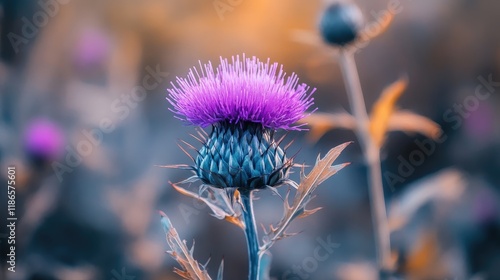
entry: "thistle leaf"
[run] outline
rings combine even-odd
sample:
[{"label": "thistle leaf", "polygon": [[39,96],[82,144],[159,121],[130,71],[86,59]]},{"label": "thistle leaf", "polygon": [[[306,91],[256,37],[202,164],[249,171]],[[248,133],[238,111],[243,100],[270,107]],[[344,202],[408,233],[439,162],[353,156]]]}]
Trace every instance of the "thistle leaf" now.
[{"label": "thistle leaf", "polygon": [[433,121],[423,116],[417,114],[410,111],[405,110],[401,110],[393,113],[389,119],[388,128],[389,131],[399,131],[415,133],[419,133],[433,139],[438,139],[442,132],[441,126]]},{"label": "thistle leaf", "polygon": [[291,205],[289,205],[288,198],[288,193],[284,202],[284,213],[283,217],[276,227],[271,225],[270,230],[264,239],[264,244],[260,251],[265,251],[271,247],[274,243],[276,241],[290,235],[285,232],[287,228],[294,219],[298,217],[302,217],[310,215],[319,210],[318,208],[311,210],[306,210],[306,205],[311,199],[311,194],[318,186],[320,184],[344,167],[348,165],[348,163],[332,166],[333,162],[337,159],[340,154],[350,143],[350,142],[339,145],[332,149],[322,158],[319,157],[315,165],[308,175],[305,175],[303,171],[301,173],[301,181],[297,189],[295,196]]},{"label": "thistle leaf", "polygon": [[243,222],[241,221],[239,213],[235,211],[229,198],[224,190],[217,189],[209,186],[202,189],[199,194],[189,191],[181,187],[176,184],[170,182],[171,186],[180,193],[189,197],[194,198],[205,203],[212,211],[212,216],[213,216],[219,219],[228,221],[236,225],[241,228],[244,228]]},{"label": "thistle leaf", "polygon": [[304,218],[313,214],[322,209],[322,207],[318,207],[310,210],[308,210],[303,209],[305,210],[296,217],[298,218]]},{"label": "thistle leaf", "polygon": [[191,249],[188,248],[185,240],[181,240],[176,230],[169,219],[166,214],[160,211],[162,225],[166,234],[166,239],[168,244],[171,249],[168,253],[181,265],[182,269],[176,268],[173,271],[184,279],[189,280],[211,280],[209,275],[204,266],[200,265],[194,258],[193,255],[194,243]]},{"label": "thistle leaf", "polygon": [[374,105],[371,113],[370,122],[370,133],[377,146],[380,147],[382,146],[391,116],[395,109],[395,105],[398,100],[406,88],[408,83],[407,78],[403,78],[388,86],[382,93],[380,97]]},{"label": "thistle leaf", "polygon": [[299,122],[310,125],[310,132],[308,133],[308,137],[309,141],[313,142],[317,142],[326,132],[335,128],[339,128],[343,129],[354,130],[356,126],[356,121],[353,116],[346,112],[340,112],[336,113],[315,113],[308,116]]}]

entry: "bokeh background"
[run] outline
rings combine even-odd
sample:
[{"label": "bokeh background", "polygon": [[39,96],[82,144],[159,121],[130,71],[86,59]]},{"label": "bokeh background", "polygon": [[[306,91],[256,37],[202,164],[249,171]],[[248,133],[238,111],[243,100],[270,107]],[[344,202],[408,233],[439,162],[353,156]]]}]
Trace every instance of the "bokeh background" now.
[{"label": "bokeh background", "polygon": [[[15,165],[17,170],[17,264],[15,273],[6,272],[6,227],[1,228],[1,279],[179,279],[172,271],[177,264],[164,252],[168,249],[156,210],[166,211],[180,235],[190,243],[196,238],[195,257],[202,263],[211,258],[208,269],[214,276],[220,260],[225,259],[225,279],[245,279],[247,274],[246,246],[243,233],[235,226],[208,216],[208,209],[175,192],[168,184],[191,176],[187,171],[167,169],[158,166],[191,162],[176,145],[181,138],[195,144],[190,135],[195,130],[172,117],[165,91],[176,76],[184,76],[190,67],[224,57],[244,54],[282,63],[288,73],[296,72],[303,82],[317,88],[315,98],[319,113],[348,110],[348,102],[334,50],[316,40],[319,17],[325,6],[323,1],[276,0],[207,1],[185,0],[41,0],[0,1],[0,157],[2,185],[6,182],[7,165]],[[367,104],[370,108],[385,86],[406,75],[410,85],[398,105],[426,116],[441,125],[447,140],[435,144],[435,150],[397,182],[384,182],[388,207],[396,229],[391,236],[399,277],[406,279],[500,279],[500,99],[498,95],[500,76],[500,2],[493,0],[396,1],[358,0],[367,23],[377,22],[390,3],[398,3],[400,7],[389,30],[358,51],[356,57]],[[324,208],[314,215],[296,222],[293,228],[299,235],[280,241],[273,249],[272,277],[279,279],[375,279],[374,264],[375,256],[365,167],[358,144],[354,143],[339,159],[353,163],[319,187],[313,204]],[[307,132],[291,133],[286,138],[295,141],[290,149],[298,162],[312,164],[319,152],[323,154],[335,145],[357,139],[351,131],[333,129],[316,142],[308,141]],[[419,148],[415,141],[425,141],[425,136],[392,132],[383,148],[383,171],[398,174],[402,160]],[[283,204],[278,197],[262,191],[256,204],[257,217],[264,225],[279,221]],[[469,102],[484,80],[490,80],[489,97],[460,113],[456,106]],[[309,265],[315,248],[322,245],[318,239],[331,241],[337,244],[326,260],[316,261],[317,267]],[[0,220],[6,220],[6,188],[2,188]],[[303,275],[285,273],[300,267]]]}]

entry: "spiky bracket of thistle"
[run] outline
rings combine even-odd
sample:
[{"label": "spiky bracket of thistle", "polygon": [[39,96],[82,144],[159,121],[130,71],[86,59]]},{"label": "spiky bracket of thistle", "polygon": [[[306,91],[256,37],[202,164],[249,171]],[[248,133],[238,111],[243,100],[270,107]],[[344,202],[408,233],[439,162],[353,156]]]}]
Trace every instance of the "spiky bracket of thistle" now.
[{"label": "spiky bracket of thistle", "polygon": [[[285,151],[279,147],[282,139],[275,141],[274,134],[275,129],[302,130],[301,126],[293,126],[296,122],[308,115],[306,111],[313,103],[312,92],[305,84],[298,84],[298,79],[295,73],[285,79],[285,72],[276,64],[264,63],[255,58],[244,58],[241,62],[238,56],[230,63],[223,59],[215,72],[210,63],[190,71],[187,79],[177,78],[177,85],[172,84],[173,88],[169,90],[169,100],[177,117],[190,124],[204,127],[212,124],[212,131],[209,135],[200,129],[195,137],[204,146],[199,150],[184,141],[187,146],[197,151],[196,158],[190,156],[195,164],[170,166],[192,170],[195,175],[181,182],[171,185],[182,194],[202,201],[210,207],[213,216],[229,221],[243,229],[247,237],[250,265],[249,279],[267,279],[265,275],[270,261],[265,262],[267,266],[260,262],[274,242],[287,236],[286,229],[295,218],[308,216],[319,209],[307,210],[306,206],[312,197],[312,193],[318,185],[348,164],[332,165],[348,143],[335,147],[323,158],[319,158],[307,177],[302,169],[300,184],[288,179],[289,171],[293,164],[293,158],[287,158]],[[290,206],[288,193],[284,203],[285,209],[283,217],[276,227],[271,226],[260,243],[256,229],[252,205],[252,191],[266,188],[271,189],[286,184],[297,189],[294,200]],[[180,187],[181,184],[193,183],[198,180],[203,183],[197,193]],[[193,274],[197,269],[184,269],[190,279],[205,279]],[[197,263],[180,262],[183,267]]]},{"label": "spiky bracket of thistle", "polygon": [[[203,265],[199,264],[193,257],[194,247],[194,240],[192,247],[188,248],[185,240],[181,240],[176,230],[169,219],[166,214],[160,211],[161,221],[163,227],[166,234],[166,240],[172,250],[167,252],[182,266],[182,269],[175,268],[174,271],[176,273],[184,279],[193,280],[212,280],[206,269],[208,262]],[[223,274],[224,262],[222,261],[219,267],[217,280],[223,280]]]}]

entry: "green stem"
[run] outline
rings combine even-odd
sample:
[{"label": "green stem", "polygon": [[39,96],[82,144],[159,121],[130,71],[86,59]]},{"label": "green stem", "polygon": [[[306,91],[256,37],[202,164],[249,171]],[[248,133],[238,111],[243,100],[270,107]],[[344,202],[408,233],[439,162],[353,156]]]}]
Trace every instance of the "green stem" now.
[{"label": "green stem", "polygon": [[340,64],[350,103],[352,112],[357,122],[356,129],[356,133],[361,143],[364,154],[368,167],[368,178],[372,217],[372,221],[375,233],[375,240],[377,255],[377,261],[380,268],[385,269],[389,268],[390,254],[390,234],[388,225],[381,172],[380,153],[380,149],[373,140],[369,130],[370,120],[368,116],[357,69],[353,54],[346,51],[341,51],[340,58]]},{"label": "green stem", "polygon": [[249,263],[249,280],[259,280],[260,259],[259,252],[259,244],[258,237],[254,215],[253,209],[252,196],[252,191],[240,191],[243,208],[243,218],[245,225],[245,234],[247,242]]}]

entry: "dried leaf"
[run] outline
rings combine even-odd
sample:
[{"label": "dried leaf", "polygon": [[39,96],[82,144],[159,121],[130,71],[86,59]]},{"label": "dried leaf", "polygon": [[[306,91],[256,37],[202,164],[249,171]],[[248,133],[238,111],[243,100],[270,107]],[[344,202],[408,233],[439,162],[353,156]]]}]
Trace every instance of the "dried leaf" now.
[{"label": "dried leaf", "polygon": [[371,113],[370,122],[370,133],[373,139],[378,146],[381,147],[383,143],[388,126],[390,117],[395,109],[395,105],[397,101],[400,97],[407,86],[407,79],[403,78],[392,84],[384,90],[380,97],[374,105]]},{"label": "dried leaf", "polygon": [[388,127],[388,131],[402,131],[406,132],[419,133],[433,139],[438,139],[442,132],[441,128],[438,124],[431,120],[423,116],[417,114],[406,110],[402,111],[397,111],[392,114],[389,120]]},{"label": "dried leaf", "polygon": [[440,252],[439,244],[434,232],[424,232],[418,237],[421,237],[417,241],[415,246],[408,256],[406,256],[407,260],[404,266],[404,271],[410,275],[421,276],[417,279],[429,279],[429,275],[424,275],[430,271],[435,271],[436,267],[440,262],[439,257],[439,250]]},{"label": "dried leaf", "polygon": [[[203,202],[213,211],[212,215],[217,218],[222,220],[223,219],[232,223],[240,227],[240,228],[244,228],[243,222],[241,221],[240,216],[234,209],[230,200],[224,191],[225,190],[215,189],[209,186],[204,188],[202,192],[199,194],[192,192],[180,187],[176,184],[170,182],[171,186],[180,193],[189,197],[191,197]],[[207,193],[208,197],[201,196],[203,193]]]},{"label": "dried leaf", "polygon": [[226,215],[225,220],[241,228],[242,229],[246,228],[245,227],[244,223],[242,221],[239,217],[231,216],[227,216]]},{"label": "dried leaf", "polygon": [[303,209],[305,210],[296,217],[298,218],[304,218],[313,214],[322,209],[322,207],[318,207],[310,210],[308,210]]},{"label": "dried leaf", "polygon": [[283,217],[276,227],[271,226],[269,232],[264,239],[264,244],[261,251],[265,251],[271,247],[274,243],[274,242],[287,236],[285,231],[292,221],[303,214],[306,213],[313,214],[309,211],[317,212],[317,209],[311,210],[306,210],[305,208],[308,202],[310,201],[312,192],[323,182],[328,178],[344,167],[348,165],[348,163],[332,166],[333,162],[337,159],[340,154],[351,142],[348,142],[331,149],[322,159],[318,155],[318,159],[315,165],[308,175],[306,176],[302,169],[301,176],[301,181],[297,189],[292,205],[290,207],[288,200],[288,193],[284,202],[284,215]]},{"label": "dried leaf", "polygon": [[168,244],[171,249],[168,253],[181,265],[182,269],[175,268],[174,271],[176,273],[184,279],[189,280],[211,280],[209,275],[204,266],[200,265],[194,258],[193,255],[194,243],[191,249],[188,249],[185,240],[181,240],[175,228],[174,228],[166,214],[160,211],[162,225],[166,234],[166,239]]},{"label": "dried leaf", "polygon": [[310,125],[310,132],[308,133],[308,137],[311,142],[316,142],[327,132],[332,129],[336,128],[340,128],[345,129],[354,130],[356,126],[356,122],[353,116],[348,113],[344,112],[337,113],[315,113],[308,116],[299,122]]}]

